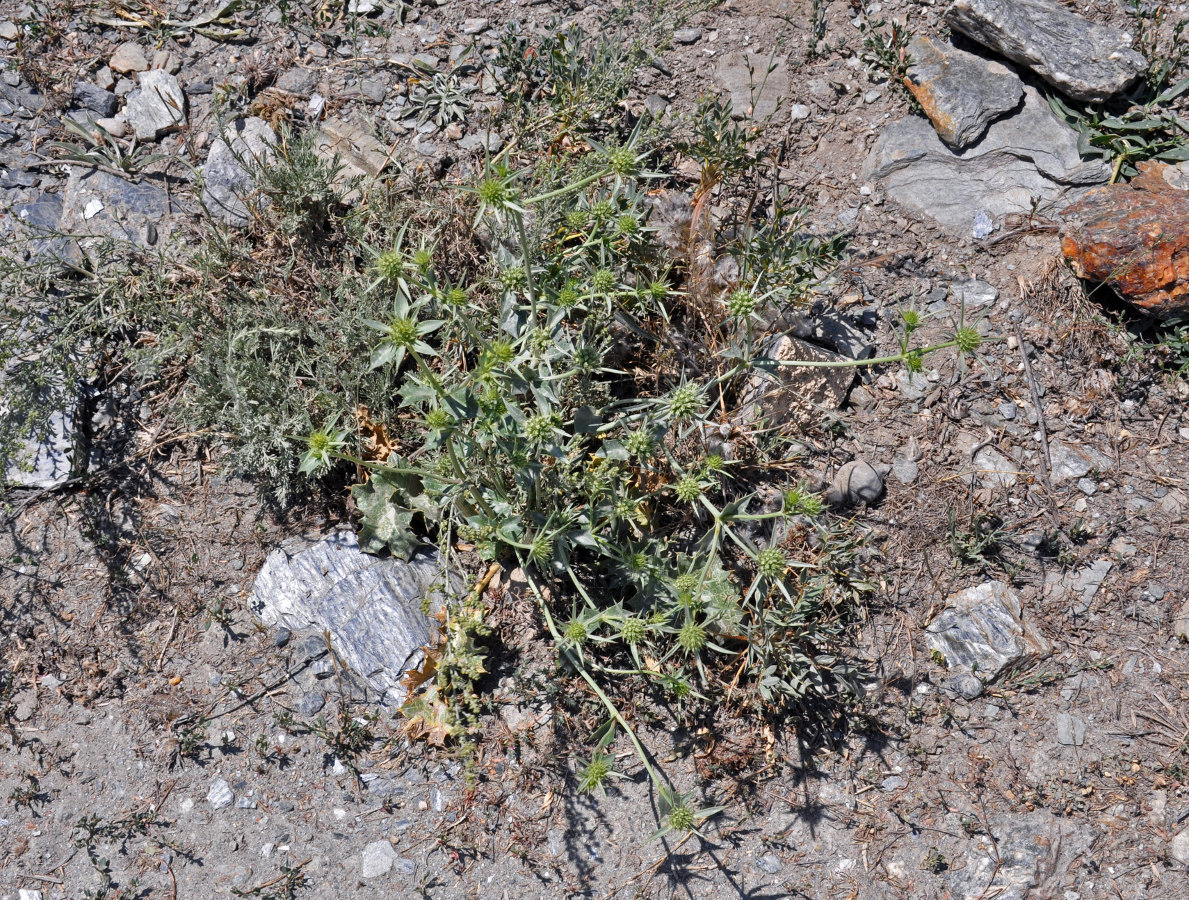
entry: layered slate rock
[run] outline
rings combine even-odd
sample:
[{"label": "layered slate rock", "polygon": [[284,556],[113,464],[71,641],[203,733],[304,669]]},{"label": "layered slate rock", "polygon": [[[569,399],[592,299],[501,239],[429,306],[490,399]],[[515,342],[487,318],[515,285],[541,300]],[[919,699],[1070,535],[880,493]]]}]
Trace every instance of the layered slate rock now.
[{"label": "layered slate rock", "polygon": [[844,403],[855,376],[854,369],[846,366],[826,367],[780,366],[781,361],[796,360],[823,363],[845,363],[847,358],[788,335],[780,335],[768,342],[763,349],[764,355],[753,360],[754,370],[742,392],[739,421],[749,424],[761,418],[774,427],[804,423],[820,417],[822,410],[835,410]]},{"label": "layered slate rock", "polygon": [[946,609],[926,628],[926,641],[931,653],[942,658],[953,675],[950,682],[956,691],[970,698],[982,691],[973,679],[983,684],[989,683],[1010,668],[1030,663],[1049,654],[1052,649],[1043,635],[1022,618],[1022,604],[1019,597],[1005,582],[991,581],[954,594],[948,599]]},{"label": "layered slate rock", "polygon": [[932,123],[940,138],[949,145],[961,149],[975,143],[984,135],[990,123],[1017,108],[1024,94],[1023,84],[1016,75],[1000,63],[989,61],[930,38],[917,36],[909,43],[908,52],[912,61],[904,81]]},{"label": "layered slate rock", "polygon": [[1049,0],[957,0],[945,11],[944,20],[954,30],[1028,68],[1071,98],[1090,101],[1106,100],[1130,88],[1147,69],[1147,60],[1131,47],[1131,36],[1122,30],[1093,23]]},{"label": "layered slate rock", "polygon": [[62,232],[78,236],[85,248],[95,246],[98,238],[107,237],[147,247],[154,245],[160,237],[160,232],[168,230],[168,218],[175,209],[164,187],[147,179],[134,183],[102,170],[72,167],[63,190],[63,204],[59,228]]},{"label": "layered slate rock", "polygon": [[203,204],[209,212],[229,225],[245,226],[251,217],[251,195],[255,189],[255,168],[270,163],[274,153],[275,135],[268,123],[256,116],[234,121],[213,144],[203,169]]},{"label": "layered slate rock", "polygon": [[391,154],[366,128],[359,124],[348,120],[327,120],[315,136],[315,150],[320,157],[339,166],[335,179],[336,185],[347,190],[343,198],[348,202],[354,202],[361,196],[358,187],[352,185],[353,181],[363,185],[378,177],[390,160]]},{"label": "layered slate rock", "polygon": [[1140,173],[1129,182],[1096,189],[1063,212],[1062,250],[1080,277],[1109,284],[1134,305],[1153,317],[1165,319],[1189,312],[1189,178],[1183,169],[1156,162],[1139,163]]},{"label": "layered slate rock", "polygon": [[957,152],[945,146],[928,121],[914,116],[897,121],[885,128],[864,165],[864,176],[879,181],[889,199],[950,227],[969,229],[981,213],[993,217],[1032,211],[1034,202],[1044,207],[1058,207],[1079,197],[1082,189],[1107,182],[1111,169],[1103,160],[1083,160],[1077,149],[1077,133],[1058,120],[1035,90],[1026,86],[1023,110],[1016,114],[992,124],[978,145]]},{"label": "layered slate rock", "polygon": [[438,623],[422,610],[441,610],[445,590],[457,590],[461,586],[444,571],[444,566],[436,550],[420,550],[407,562],[362,553],[354,533],[346,530],[317,541],[300,538],[288,541],[270,554],[256,579],[250,604],[252,611],[264,624],[281,626],[292,631],[309,630],[328,639],[335,656],[353,674],[363,679],[388,702],[403,702],[405,691],[400,681],[404,673],[420,664],[423,658],[422,648],[437,643]]},{"label": "layered slate rock", "polygon": [[133,129],[138,140],[147,141],[156,140],[165,134],[178,128],[185,123],[185,95],[176,77],[163,70],[144,71],[140,76],[140,89],[129,96],[125,111],[129,124]]}]

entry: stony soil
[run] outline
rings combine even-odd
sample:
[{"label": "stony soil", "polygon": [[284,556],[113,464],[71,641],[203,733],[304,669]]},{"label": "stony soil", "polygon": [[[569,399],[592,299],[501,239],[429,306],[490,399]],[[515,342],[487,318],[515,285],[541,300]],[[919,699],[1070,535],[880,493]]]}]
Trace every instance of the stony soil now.
[{"label": "stony soil", "polygon": [[[735,51],[776,52],[775,90],[809,110],[805,118],[778,109],[768,136],[818,233],[845,231],[852,261],[828,284],[828,303],[865,321],[881,352],[895,349],[894,312],[911,301],[935,315],[927,329],[940,337],[961,311],[947,285],[973,276],[998,288],[998,300],[968,313],[993,341],[966,367],[936,356],[916,381],[894,370],[871,372],[828,428],[811,430],[791,466],[823,481],[855,456],[893,466],[882,501],[852,514],[871,535],[868,573],[877,586],[854,629],[856,652],[871,673],[869,691],[846,717],[753,732],[719,720],[712,731],[667,729],[665,718],[639,721],[680,788],[702,784],[710,800],[728,805],[697,837],[648,840],[658,821],[655,802],[629,753],[621,762],[630,775],[604,797],[576,797],[569,762],[585,709],[555,687],[532,608],[506,580],[492,591],[497,665],[482,740],[471,757],[407,742],[397,713],[356,703],[317,639],[268,631],[253,623],[244,602],[266,553],[289,534],[328,531],[341,513],[305,511],[280,520],[259,505],[253,486],[221,476],[217,455],[182,443],[156,444],[148,422],[140,455],[84,488],[9,494],[0,539],[0,693],[0,898],[457,897],[1176,898],[1189,895],[1189,648],[1176,641],[1174,619],[1189,596],[1189,385],[1158,373],[1124,326],[1135,321],[1115,302],[1088,297],[1062,264],[1055,230],[1041,215],[981,242],[908,216],[862,178],[861,165],[882,124],[909,112],[901,92],[869,81],[855,54],[862,43],[845,3],[825,7],[827,54],[808,58],[809,3],[744,0],[693,13],[686,34],[637,75],[631,101],[688,113],[702,92],[739,82],[720,62]],[[249,34],[241,43],[164,39],[188,85],[241,76],[298,80],[382,130],[405,70],[382,60],[423,51],[443,60],[474,33],[482,46],[505,20],[541,26],[557,15],[598,31],[605,5],[444,3],[414,8],[409,23],[331,15],[320,30],[264,6],[239,15]],[[949,675],[926,648],[923,631],[953,592],[994,577],[1012,583],[1054,652],[967,702],[943,690]],[[137,40],[151,57],[157,39],[138,29],[81,31],[60,8],[38,56],[5,70],[6,93],[89,79],[124,40]],[[61,188],[60,175],[18,164],[58,127],[53,105],[34,118],[11,118],[17,137],[1,148],[8,208]],[[460,179],[477,157],[440,134],[412,138],[391,127],[403,163]],[[211,138],[211,94],[190,92],[188,129],[163,144],[202,159]],[[378,737],[348,766],[331,745],[344,720],[376,714],[362,725]],[[950,536],[1002,529],[998,552],[956,564]],[[1096,450],[1095,464],[1075,475],[1061,446]],[[914,29],[936,31],[936,7],[912,3]],[[1045,555],[1043,536],[1058,531],[1075,538],[1061,556]],[[1124,21],[1115,3],[1093,3],[1095,19]],[[972,456],[988,447],[1004,465],[990,472]],[[5,0],[0,19],[24,20],[28,12]],[[187,2],[175,19],[205,10]]]}]

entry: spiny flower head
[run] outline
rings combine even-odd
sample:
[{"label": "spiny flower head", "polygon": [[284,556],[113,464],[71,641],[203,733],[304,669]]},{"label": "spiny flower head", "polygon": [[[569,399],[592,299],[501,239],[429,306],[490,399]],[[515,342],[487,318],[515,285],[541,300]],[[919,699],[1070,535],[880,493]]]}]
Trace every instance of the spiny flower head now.
[{"label": "spiny flower head", "polygon": [[555,425],[554,416],[545,414],[540,414],[530,417],[525,424],[525,436],[534,443],[544,442],[553,436]]},{"label": "spiny flower head", "polygon": [[705,628],[697,623],[689,622],[682,627],[678,635],[678,644],[687,652],[693,654],[698,652],[704,648],[708,640]]},{"label": "spiny flower head", "polygon": [[432,264],[433,260],[432,252],[427,248],[420,248],[414,252],[412,259],[413,265],[419,270],[423,272],[427,271]]},{"label": "spiny flower head", "polygon": [[607,161],[612,173],[619,177],[632,177],[638,170],[639,160],[632,148],[624,146],[610,149],[607,154]]},{"label": "spiny flower head", "polygon": [[679,805],[671,810],[667,818],[667,822],[672,830],[687,833],[691,831],[696,824],[696,818],[693,812],[685,805]]},{"label": "spiny flower head", "polygon": [[757,570],[762,577],[772,580],[778,579],[783,573],[787,565],[787,558],[782,550],[774,547],[760,551],[757,556]]},{"label": "spiny flower head", "polygon": [[609,269],[603,268],[596,271],[593,275],[591,280],[592,290],[596,293],[603,294],[608,293],[614,289],[616,282],[615,273]]},{"label": "spiny flower head", "polygon": [[970,354],[977,350],[980,346],[982,342],[982,337],[975,328],[968,326],[964,326],[956,329],[954,336],[955,343],[959,351],[965,354]]},{"label": "spiny flower head", "polygon": [[559,291],[557,299],[558,305],[565,310],[569,310],[575,307],[580,300],[578,292],[572,284],[567,284]]},{"label": "spiny flower head", "polygon": [[654,436],[651,430],[647,428],[642,428],[630,434],[627,440],[627,448],[630,453],[637,458],[641,458],[649,456],[654,448],[655,442]]},{"label": "spiny flower head", "polygon": [[729,314],[736,318],[747,318],[755,311],[756,303],[754,296],[748,291],[744,289],[737,289],[729,294],[726,301],[726,307]]},{"label": "spiny flower head", "polygon": [[397,281],[403,273],[404,258],[400,251],[390,250],[378,256],[375,263],[376,272],[387,281]]},{"label": "spiny flower head", "polygon": [[429,429],[436,431],[442,431],[451,427],[454,423],[454,418],[448,411],[438,408],[429,411],[426,416],[426,424]]},{"label": "spiny flower head", "polygon": [[625,620],[621,627],[621,637],[624,642],[630,645],[635,645],[641,642],[646,638],[647,626],[643,620],[637,617],[633,617]]},{"label": "spiny flower head", "polygon": [[693,418],[701,408],[701,391],[698,385],[691,383],[686,383],[674,389],[669,398],[669,408],[672,418],[678,422],[686,421]]},{"label": "spiny flower head", "polygon": [[418,330],[417,323],[414,319],[407,317],[394,318],[389,324],[388,339],[395,346],[406,349],[411,349],[415,344],[418,338]]},{"label": "spiny flower head", "polygon": [[678,498],[684,502],[691,503],[695,502],[702,494],[702,487],[698,480],[692,476],[686,476],[676,484],[675,490]]}]

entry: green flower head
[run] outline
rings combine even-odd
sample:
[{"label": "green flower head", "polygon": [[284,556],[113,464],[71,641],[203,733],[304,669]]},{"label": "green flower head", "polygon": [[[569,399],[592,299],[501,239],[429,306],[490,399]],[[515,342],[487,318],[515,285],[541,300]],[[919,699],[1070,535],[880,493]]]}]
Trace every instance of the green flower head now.
[{"label": "green flower head", "polygon": [[651,454],[655,445],[655,441],[654,436],[651,430],[647,428],[641,428],[628,436],[626,445],[629,453],[638,458],[645,458]]},{"label": "green flower head", "polygon": [[417,323],[414,319],[407,317],[398,317],[389,322],[388,339],[391,344],[399,348],[410,349],[415,345],[419,336]]},{"label": "green flower head", "polygon": [[404,257],[398,250],[391,250],[379,255],[375,263],[376,272],[386,280],[392,282],[397,281],[403,274]]},{"label": "green flower head", "polygon": [[632,617],[623,622],[620,635],[623,641],[630,645],[635,645],[640,643],[645,639],[647,631],[647,625],[643,620],[637,617]]},{"label": "green flower head", "polygon": [[604,268],[596,271],[593,275],[591,281],[592,291],[597,294],[605,294],[614,290],[616,283],[616,278],[614,272],[609,269]]},{"label": "green flower head", "polygon": [[756,306],[755,298],[748,290],[738,289],[729,294],[726,301],[726,307],[729,314],[736,318],[746,318],[754,313]]},{"label": "green flower head", "polygon": [[757,571],[763,577],[773,581],[780,578],[788,564],[787,558],[781,549],[773,547],[760,551],[757,556]]},{"label": "green flower head", "polygon": [[698,480],[692,476],[686,476],[676,484],[675,491],[678,498],[684,502],[691,503],[695,502],[702,494],[702,487]]},{"label": "green flower head", "polygon": [[630,147],[619,147],[608,150],[607,161],[612,173],[619,177],[631,177],[637,173],[639,166],[638,157]]},{"label": "green flower head", "polygon": [[669,397],[668,403],[670,414],[675,421],[680,422],[687,421],[695,417],[702,407],[702,395],[699,386],[693,383],[686,383],[673,390]]}]

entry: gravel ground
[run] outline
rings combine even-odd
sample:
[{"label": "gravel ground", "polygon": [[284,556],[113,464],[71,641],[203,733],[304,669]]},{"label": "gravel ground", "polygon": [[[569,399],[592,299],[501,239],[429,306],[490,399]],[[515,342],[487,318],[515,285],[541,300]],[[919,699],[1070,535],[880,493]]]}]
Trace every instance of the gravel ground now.
[{"label": "gravel ground", "polygon": [[[571,762],[581,710],[552,675],[533,606],[510,580],[489,591],[495,626],[491,707],[472,755],[408,742],[396,711],[365,702],[316,637],[264,629],[245,605],[263,558],[289,534],[328,532],[342,513],[312,509],[280,519],[259,504],[254,486],[220,475],[219,455],[179,442],[140,456],[91,488],[9,493],[0,542],[0,786],[0,898],[453,897],[1173,898],[1189,897],[1189,649],[1176,638],[1176,617],[1189,599],[1189,382],[1164,376],[1131,348],[1116,305],[1090,300],[1062,264],[1056,230],[1040,215],[981,242],[903,210],[863,175],[862,162],[884,126],[909,112],[903,93],[865,77],[855,8],[823,5],[827,53],[809,57],[810,4],[747,0],[702,10],[675,6],[637,12],[636,27],[670,18],[681,28],[653,64],[636,70],[628,106],[684,115],[706,90],[747,91],[746,51],[779,62],[755,109],[783,94],[767,134],[788,184],[817,233],[846,232],[851,261],[827,286],[829,298],[881,352],[895,352],[894,313],[909,302],[931,313],[924,338],[944,336],[951,318],[967,315],[992,337],[971,366],[932,356],[918,379],[879,368],[861,381],[831,427],[810,431],[791,466],[825,484],[845,461],[864,458],[888,472],[881,500],[852,514],[871,535],[867,571],[876,587],[854,628],[855,653],[872,677],[848,716],[767,727],[721,720],[710,733],[639,713],[642,732],[681,789],[699,785],[727,808],[697,836],[648,840],[658,823],[656,799],[630,753],[620,761],[628,775],[603,797],[576,795]],[[254,78],[262,116],[279,104],[309,116],[311,103],[355,116],[388,142],[399,167],[463,182],[483,157],[484,109],[501,101],[479,67],[463,78],[476,87],[466,125],[455,132],[407,126],[408,70],[418,54],[443,71],[471,44],[490,49],[505,22],[543,28],[556,17],[599,31],[607,4],[441,2],[353,14],[261,4],[235,15],[245,36],[233,42],[143,28],[79,27],[82,9],[20,7],[5,0],[0,21],[41,20],[18,68],[10,40],[2,101],[12,107],[34,87],[51,101],[39,114],[8,116],[15,135],[0,148],[8,209],[63,191],[62,176],[21,162],[57,131],[75,81],[97,82],[123,42],[171,55],[187,99],[186,128],[159,141],[162,150],[204,160],[212,141],[212,84]],[[1053,652],[963,700],[926,644],[926,628],[954,592],[993,579],[1010,582]],[[956,565],[952,536],[1000,530],[1003,539]],[[881,16],[912,14],[917,31],[937,31],[937,6],[886,3]],[[994,300],[964,310],[951,286],[971,277],[995,288]],[[1044,553],[1045,535],[1060,530],[1079,539],[1059,558]],[[192,20],[205,6],[166,2],[173,19]],[[1106,22],[1122,16],[1114,3],[1093,3],[1092,16]],[[188,227],[176,210],[161,219],[161,229]]]}]

